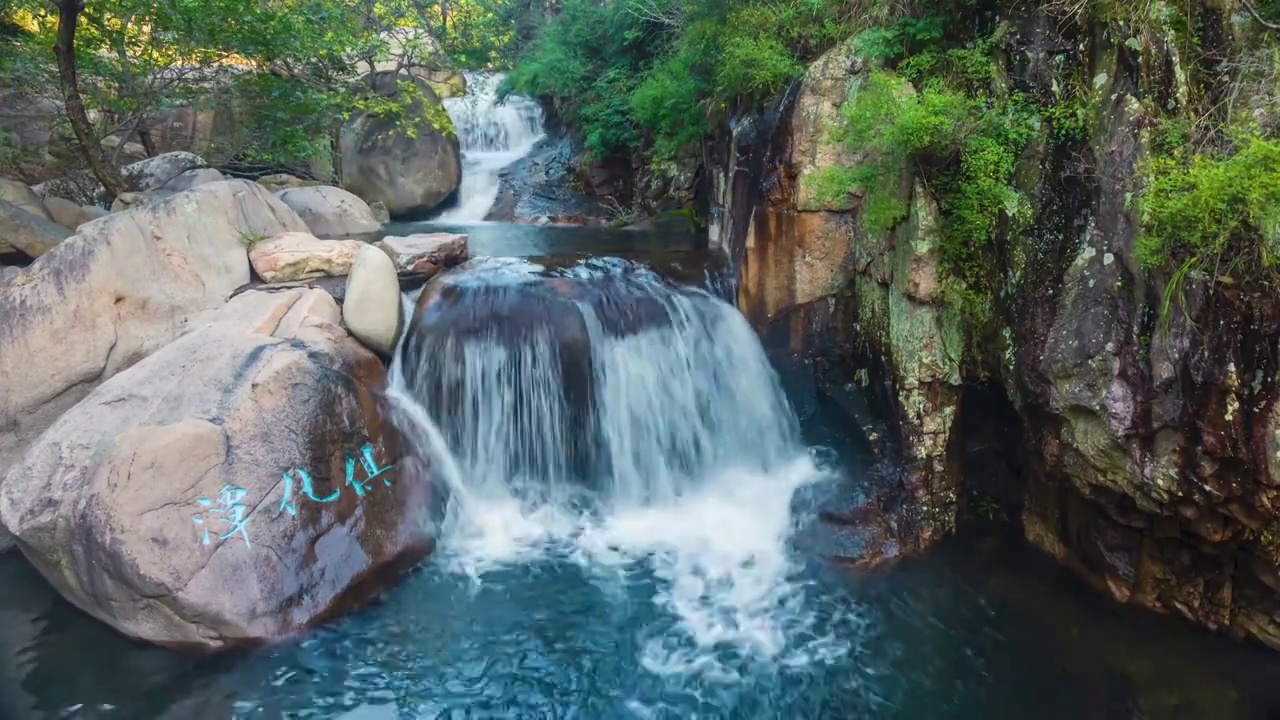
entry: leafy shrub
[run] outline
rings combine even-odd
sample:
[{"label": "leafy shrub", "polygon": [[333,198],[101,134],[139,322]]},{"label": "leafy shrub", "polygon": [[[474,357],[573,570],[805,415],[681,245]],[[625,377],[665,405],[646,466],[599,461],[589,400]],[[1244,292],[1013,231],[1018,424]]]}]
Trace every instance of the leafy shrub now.
[{"label": "leafy shrub", "polygon": [[817,192],[821,201],[832,202],[859,187],[865,193],[861,219],[868,232],[885,233],[906,217],[908,208],[899,196],[904,168],[912,167],[932,176],[944,215],[942,257],[945,268],[960,279],[979,275],[982,251],[994,239],[1001,217],[1023,219],[1028,203],[1010,183],[1019,154],[1028,141],[1036,120],[1033,112],[1014,101],[993,102],[988,98],[970,97],[936,78],[927,81],[918,92],[903,78],[890,71],[875,71],[841,110],[841,122],[834,130],[834,138],[869,154],[869,160],[857,168],[831,168],[819,174]]},{"label": "leafy shrub", "polygon": [[1143,232],[1136,248],[1139,259],[1148,268],[1179,266],[1183,275],[1189,269],[1227,268],[1244,262],[1250,268],[1271,269],[1280,258],[1280,141],[1249,134],[1238,140],[1231,151],[1218,154],[1195,153],[1179,148],[1171,154],[1154,156],[1149,165],[1149,182],[1138,200]]}]

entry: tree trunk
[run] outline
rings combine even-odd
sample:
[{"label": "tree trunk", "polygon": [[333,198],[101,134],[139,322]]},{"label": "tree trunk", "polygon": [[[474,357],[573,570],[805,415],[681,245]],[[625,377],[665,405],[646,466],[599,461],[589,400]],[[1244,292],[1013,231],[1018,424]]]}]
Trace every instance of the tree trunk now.
[{"label": "tree trunk", "polygon": [[58,0],[59,19],[54,50],[58,66],[61,86],[66,110],[75,135],[84,153],[93,173],[106,190],[108,204],[127,189],[124,180],[116,169],[106,158],[88,117],[78,86],[74,41],[79,15],[83,8],[83,0]]}]

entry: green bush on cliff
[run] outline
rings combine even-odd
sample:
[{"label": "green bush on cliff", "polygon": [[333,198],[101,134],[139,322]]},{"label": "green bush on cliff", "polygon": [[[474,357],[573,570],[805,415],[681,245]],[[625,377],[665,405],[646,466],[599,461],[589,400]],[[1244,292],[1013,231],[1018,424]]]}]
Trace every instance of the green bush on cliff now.
[{"label": "green bush on cliff", "polygon": [[819,174],[816,191],[823,202],[836,202],[858,188],[863,190],[861,221],[869,233],[885,234],[905,218],[909,209],[902,195],[902,173],[910,169],[927,181],[940,203],[942,214],[941,258],[946,272],[975,288],[985,285],[986,252],[993,242],[1002,219],[1023,220],[1029,204],[1011,184],[1016,163],[1038,120],[1034,112],[1016,99],[1006,100],[965,93],[940,76],[924,79],[918,91],[898,73],[882,70],[873,71],[841,109],[840,121],[833,130],[834,138],[866,154],[868,159],[856,168],[829,168]]},{"label": "green bush on cliff", "polygon": [[1149,161],[1149,182],[1138,200],[1143,232],[1137,246],[1138,257],[1145,266],[1152,269],[1175,266],[1181,268],[1180,275],[1192,269],[1214,270],[1220,275],[1241,267],[1247,274],[1258,268],[1274,270],[1280,258],[1280,141],[1249,134],[1236,141],[1232,150],[1216,154],[1198,153],[1179,148],[1168,154],[1158,154]]}]

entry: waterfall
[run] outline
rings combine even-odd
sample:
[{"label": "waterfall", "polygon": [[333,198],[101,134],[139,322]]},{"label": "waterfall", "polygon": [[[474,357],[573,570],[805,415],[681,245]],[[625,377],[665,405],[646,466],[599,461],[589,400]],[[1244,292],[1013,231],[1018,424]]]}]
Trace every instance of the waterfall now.
[{"label": "waterfall", "polygon": [[538,141],[545,136],[543,112],[537,101],[515,95],[499,101],[499,90],[505,76],[498,73],[467,73],[468,92],[464,96],[444,99],[444,105],[457,131],[462,155],[462,178],[458,193],[458,205],[442,214],[439,220],[447,222],[473,222],[483,220],[493,205],[499,192],[501,171],[512,163],[526,156]]},{"label": "waterfall", "polygon": [[440,538],[443,562],[478,579],[503,565],[559,557],[615,578],[643,566],[659,584],[653,599],[675,618],[669,631],[648,640],[641,662],[655,672],[693,671],[732,676],[732,664],[747,656],[797,664],[847,649],[813,627],[788,549],[793,493],[825,475],[801,443],[798,424],[754,331],[734,307],[702,290],[673,287],[643,268],[625,262],[588,264],[549,273],[525,261],[508,260],[479,271],[450,274],[430,288],[394,359],[390,383],[393,417],[418,452],[432,459],[436,478],[451,494]]}]

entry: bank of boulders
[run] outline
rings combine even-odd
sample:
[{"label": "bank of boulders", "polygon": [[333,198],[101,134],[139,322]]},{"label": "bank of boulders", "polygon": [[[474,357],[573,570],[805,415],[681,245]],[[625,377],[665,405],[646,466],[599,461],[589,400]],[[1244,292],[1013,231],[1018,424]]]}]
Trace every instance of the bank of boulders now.
[{"label": "bank of boulders", "polygon": [[[291,185],[275,190],[250,180],[211,180],[78,225],[76,233],[55,221],[45,197],[34,213],[0,198],[0,229],[8,222],[62,236],[31,254],[30,266],[0,273],[0,397],[0,526],[0,546],[14,543],[68,600],[128,636],[167,646],[214,650],[281,637],[328,618],[365,598],[430,551],[429,481],[423,462],[407,456],[384,414],[385,363],[403,329],[399,271],[407,265],[420,279],[428,262],[436,272],[466,258],[465,237],[416,241],[430,251],[416,262],[367,241],[378,236],[365,202],[337,188]],[[343,304],[307,280],[347,276]]]}]

